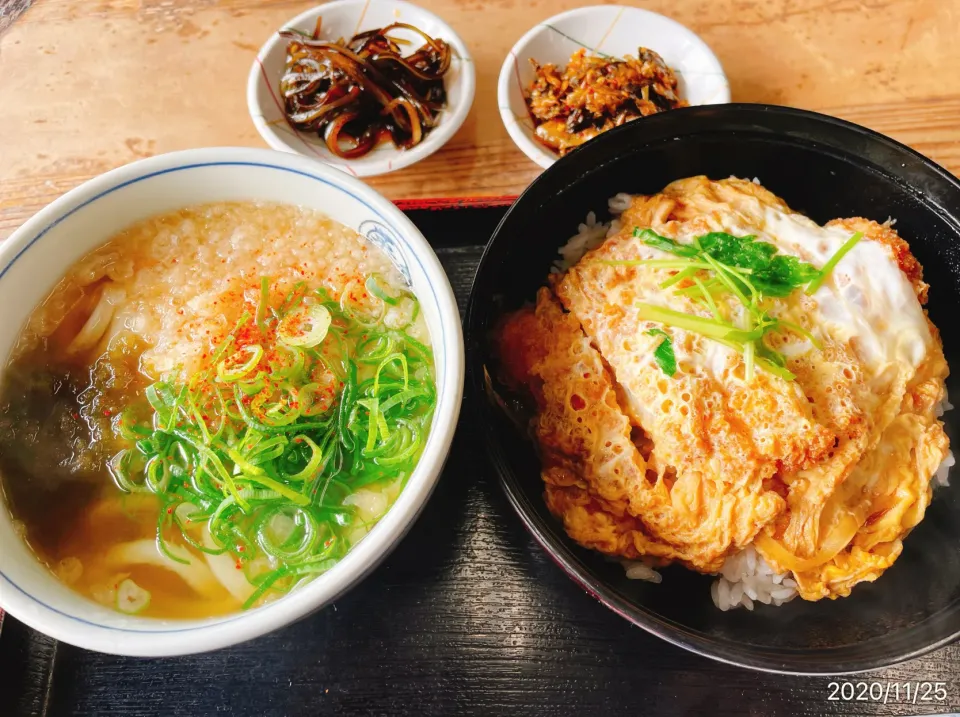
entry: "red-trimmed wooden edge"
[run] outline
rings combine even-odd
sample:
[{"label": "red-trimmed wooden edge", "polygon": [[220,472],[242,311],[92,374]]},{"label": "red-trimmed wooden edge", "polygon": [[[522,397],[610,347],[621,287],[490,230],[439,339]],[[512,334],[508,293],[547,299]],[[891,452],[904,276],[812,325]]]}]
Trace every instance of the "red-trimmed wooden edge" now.
[{"label": "red-trimmed wooden edge", "polygon": [[513,204],[517,197],[511,195],[498,196],[461,197],[398,199],[394,203],[401,211],[423,210],[435,210],[496,207],[507,207]]}]

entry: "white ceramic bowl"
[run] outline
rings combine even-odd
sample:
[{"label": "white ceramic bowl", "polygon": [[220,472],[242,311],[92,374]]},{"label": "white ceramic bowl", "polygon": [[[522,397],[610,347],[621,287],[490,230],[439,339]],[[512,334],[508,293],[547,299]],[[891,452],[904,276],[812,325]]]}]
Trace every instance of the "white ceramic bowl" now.
[{"label": "white ceramic bowl", "polygon": [[532,120],[525,102],[524,91],[535,77],[530,57],[542,64],[551,63],[564,67],[577,49],[584,48],[591,54],[605,54],[613,57],[636,56],[638,47],[646,47],[657,52],[678,75],[680,95],[692,105],[725,103],[730,101],[729,85],[719,61],[707,45],[694,33],[674,20],[650,11],[627,6],[604,5],[584,7],[561,13],[535,26],[516,43],[504,61],[498,80],[498,104],[502,120],[512,139],[527,156],[543,168],[549,168],[559,157],[536,139]]},{"label": "white ceramic bowl", "polygon": [[0,503],[0,606],[26,624],[57,639],[91,650],[137,656],[171,656],[215,649],[256,637],[303,617],[337,598],[371,571],[405,534],[428,500],[448,454],[460,409],[464,370],[464,353],[460,320],[453,291],[434,252],[416,228],[393,204],[359,181],[318,162],[290,154],[259,149],[213,148],[178,152],[145,159],[114,170],[89,181],[53,202],[18,229],[0,248],[0,304],[5,314],[0,326],[0,366],[5,365],[18,332],[31,311],[75,261],[130,224],[156,214],[199,203],[232,200],[280,201],[317,209],[357,231],[386,252],[410,282],[420,301],[434,346],[438,395],[432,429],[421,459],[397,501],[375,527],[333,569],[280,600],[251,611],[209,620],[163,620],[121,615],[71,591],[42,566],[16,533],[8,510]]},{"label": "white ceramic bowl", "polygon": [[[445,80],[448,107],[440,115],[438,126],[431,130],[419,144],[410,149],[397,149],[391,142],[384,142],[360,159],[345,160],[331,153],[317,134],[298,131],[286,121],[278,90],[285,66],[287,41],[276,32],[262,46],[251,68],[247,90],[248,109],[260,135],[274,149],[315,157],[355,176],[380,175],[412,165],[440,149],[458,130],[468,115],[475,95],[475,72],[472,59],[465,44],[449,25],[432,13],[402,0],[336,0],[306,11],[284,24],[281,29],[291,28],[310,34],[314,32],[318,16],[323,18],[321,38],[334,41],[342,37],[348,39],[358,32],[383,27],[396,21],[411,24],[435,38],[440,38],[452,45],[454,55]],[[422,37],[403,30],[395,35],[414,41],[413,48],[423,44]]]}]

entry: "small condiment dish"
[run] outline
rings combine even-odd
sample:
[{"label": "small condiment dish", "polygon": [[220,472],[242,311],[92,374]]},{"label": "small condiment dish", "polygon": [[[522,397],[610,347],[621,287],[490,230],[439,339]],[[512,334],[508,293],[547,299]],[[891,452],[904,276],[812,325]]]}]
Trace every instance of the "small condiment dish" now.
[{"label": "small condiment dish", "polygon": [[552,63],[563,68],[576,50],[583,48],[590,54],[621,58],[627,55],[637,56],[638,47],[646,47],[660,54],[666,63],[678,75],[680,96],[692,106],[730,102],[729,84],[717,57],[697,35],[676,21],[651,11],[625,6],[603,5],[578,8],[551,17],[528,31],[513,47],[502,65],[498,83],[498,104],[502,120],[512,139],[525,154],[544,169],[550,167],[560,156],[539,141],[525,99],[525,91],[534,78],[533,59],[542,64]]},{"label": "small condiment dish", "polygon": [[[467,47],[451,27],[433,13],[401,0],[336,0],[308,10],[288,21],[263,44],[250,70],[247,88],[248,110],[259,133],[271,148],[319,159],[354,176],[361,177],[385,174],[411,165],[437,151],[457,132],[469,113],[475,95],[475,69]],[[381,143],[366,155],[355,159],[343,159],[329,151],[322,136],[295,129],[286,119],[282,100],[279,94],[279,85],[285,69],[287,41],[279,32],[290,28],[309,35],[314,33],[318,18],[322,18],[320,39],[334,41],[343,38],[347,40],[359,32],[380,28],[395,22],[410,24],[431,36],[446,41],[454,51],[451,65],[445,76],[447,104],[440,116],[438,125],[427,133],[420,143],[409,149],[400,149],[388,141]],[[403,30],[394,35],[411,41],[411,51],[423,44],[423,39],[414,33]]]}]

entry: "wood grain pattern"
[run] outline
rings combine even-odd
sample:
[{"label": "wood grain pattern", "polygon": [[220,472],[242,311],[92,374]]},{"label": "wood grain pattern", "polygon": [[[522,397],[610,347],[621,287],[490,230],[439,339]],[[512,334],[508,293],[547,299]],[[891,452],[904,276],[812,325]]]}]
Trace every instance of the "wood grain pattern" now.
[{"label": "wood grain pattern", "polygon": [[[938,681],[946,684],[947,700],[923,704],[828,701],[830,679],[765,675],[723,665],[680,650],[632,626],[585,595],[541,550],[514,514],[483,454],[473,405],[466,400],[450,461],[423,515],[395,551],[370,577],[331,607],[261,639],[212,654],[165,660],[142,660],[89,653],[42,637],[9,618],[0,641],[0,715],[7,717],[198,717],[218,715],[289,717],[304,715],[535,715],[545,717],[601,715],[803,717],[934,714],[960,710],[960,646],[953,645],[905,665],[848,679],[882,682]],[[459,212],[415,212],[414,220],[434,244],[464,310],[482,248],[477,242],[494,230],[502,209],[471,210],[451,220]]]},{"label": "wood grain pattern", "polygon": [[[258,46],[285,20],[316,2],[310,0],[38,0],[0,39],[0,240],[56,196],[97,174],[140,157],[183,148],[217,145],[264,146],[246,112],[245,79]],[[863,124],[903,141],[957,173],[960,169],[960,72],[960,44],[954,38],[960,22],[960,0],[623,0],[672,16],[696,31],[715,49],[729,76],[735,101],[779,103],[823,111]],[[518,194],[540,170],[515,148],[501,124],[496,107],[496,79],[505,53],[527,28],[561,10],[583,4],[581,0],[419,0],[454,25],[474,54],[478,77],[476,103],[465,125],[442,151],[415,166],[369,182],[392,198]]]}]

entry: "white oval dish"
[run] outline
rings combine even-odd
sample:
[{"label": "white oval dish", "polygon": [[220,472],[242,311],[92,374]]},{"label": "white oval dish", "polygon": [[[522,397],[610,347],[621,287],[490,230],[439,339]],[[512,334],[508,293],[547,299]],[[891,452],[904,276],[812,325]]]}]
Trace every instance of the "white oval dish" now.
[{"label": "white oval dish", "polygon": [[0,306],[4,306],[4,321],[0,323],[0,366],[4,366],[25,319],[74,262],[130,224],[151,216],[199,203],[234,200],[277,201],[317,209],[360,233],[386,253],[411,284],[420,301],[434,347],[438,396],[431,432],[418,465],[398,499],[376,526],[333,569],[278,601],[250,611],[207,620],[163,620],[125,615],[108,609],[69,589],[41,564],[19,536],[0,495],[0,607],[33,628],[65,642],[92,650],[134,656],[170,656],[213,650],[262,635],[305,616],[331,602],[363,578],[398,543],[426,504],[448,455],[460,409],[464,374],[464,352],[459,314],[451,286],[430,245],[405,215],[371,188],[333,168],[293,154],[250,148],[212,148],[177,152],[145,159],[119,168],[88,181],[41,210],[0,246]]},{"label": "white oval dish", "polygon": [[692,105],[726,103],[730,101],[729,84],[718,59],[699,37],[680,23],[659,14],[638,8],[612,5],[580,7],[551,17],[528,31],[513,47],[502,65],[498,83],[498,104],[502,120],[512,139],[527,156],[543,168],[548,168],[560,157],[537,140],[524,96],[524,92],[535,76],[530,57],[541,64],[552,63],[563,68],[576,50],[583,48],[592,54],[605,54],[613,57],[636,56],[638,47],[647,47],[657,52],[678,75],[680,95]]},{"label": "white oval dish", "polygon": [[[251,68],[247,88],[247,108],[260,135],[272,148],[316,158],[355,176],[371,176],[383,174],[409,166],[437,151],[456,133],[468,115],[475,95],[475,70],[468,48],[454,30],[436,15],[403,0],[336,0],[311,9],[286,22],[282,29],[292,28],[312,35],[318,18],[322,17],[321,39],[336,40],[341,37],[348,39],[358,32],[383,27],[396,21],[411,24],[435,38],[441,38],[451,45],[455,54],[445,79],[447,107],[440,116],[438,126],[430,131],[419,144],[409,149],[399,149],[389,142],[382,143],[366,155],[357,159],[345,160],[331,153],[318,134],[298,131],[286,121],[278,90],[285,66],[287,41],[276,31],[262,46]],[[422,38],[413,33],[399,32],[397,36],[411,39],[416,47],[423,43]]]}]

